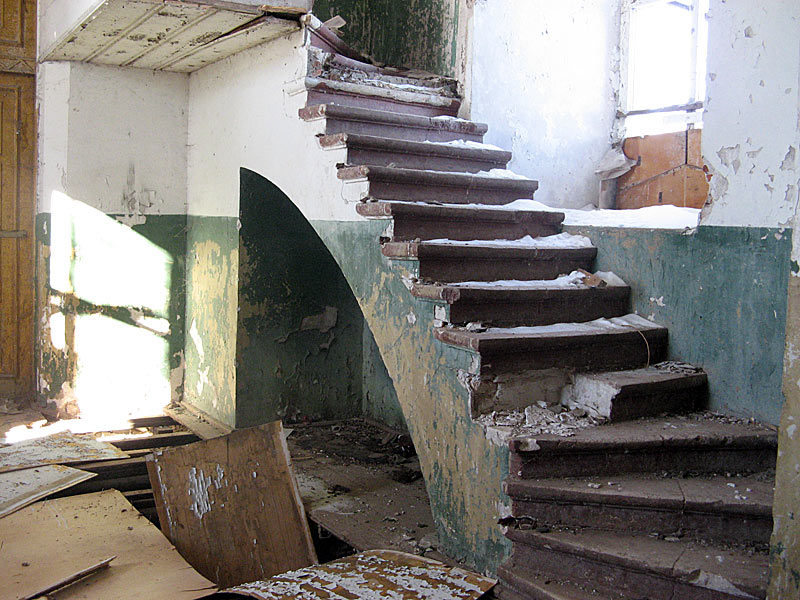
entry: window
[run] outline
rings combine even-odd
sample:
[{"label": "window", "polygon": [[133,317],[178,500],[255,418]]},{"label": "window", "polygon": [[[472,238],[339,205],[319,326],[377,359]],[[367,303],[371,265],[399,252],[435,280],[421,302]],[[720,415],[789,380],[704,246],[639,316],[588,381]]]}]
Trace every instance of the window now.
[{"label": "window", "polygon": [[623,35],[627,35],[627,75],[626,88],[621,95],[621,115],[624,120],[627,137],[673,132],[702,126],[703,100],[705,96],[705,82],[708,29],[707,24],[708,0],[630,0],[627,22],[623,24]]}]

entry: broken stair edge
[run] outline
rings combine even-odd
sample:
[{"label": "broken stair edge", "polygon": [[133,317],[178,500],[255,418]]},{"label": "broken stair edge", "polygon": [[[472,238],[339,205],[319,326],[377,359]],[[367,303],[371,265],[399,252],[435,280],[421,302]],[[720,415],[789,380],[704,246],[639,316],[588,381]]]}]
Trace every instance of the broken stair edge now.
[{"label": "broken stair edge", "polygon": [[341,168],[337,171],[338,177],[345,181],[369,181],[399,183],[415,185],[492,190],[513,191],[532,195],[538,188],[538,181],[526,178],[494,176],[487,172],[483,174],[448,172],[361,165]]}]

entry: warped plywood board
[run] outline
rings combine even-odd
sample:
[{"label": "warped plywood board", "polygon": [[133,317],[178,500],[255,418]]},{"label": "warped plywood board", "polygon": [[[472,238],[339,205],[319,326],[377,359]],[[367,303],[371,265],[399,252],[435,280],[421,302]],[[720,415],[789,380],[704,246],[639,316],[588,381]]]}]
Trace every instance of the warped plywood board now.
[{"label": "warped plywood board", "polygon": [[206,0],[199,2],[164,2],[160,0],[107,0],[79,22],[42,59],[46,61],[75,61],[106,65],[131,67],[179,72],[191,72],[228,56],[263,43],[299,29],[298,15],[303,11],[295,7],[274,8],[295,17],[291,18],[272,16],[256,5]]},{"label": "warped plywood board", "polygon": [[449,567],[431,559],[395,551],[375,550],[320,565],[308,567],[279,575],[265,581],[253,582],[225,590],[214,596],[222,597],[227,594],[264,600],[288,600],[298,598],[310,599],[341,600],[391,598],[407,600],[475,600],[487,593],[496,584],[495,580],[462,569]]},{"label": "warped plywood board", "polygon": [[61,465],[46,465],[44,466],[4,473],[0,473],[0,517],[3,517],[51,494],[65,489],[96,476],[96,474]]},{"label": "warped plywood board", "polygon": [[167,598],[179,600],[190,600],[203,597],[215,589],[212,583],[193,570],[180,556],[166,538],[115,489],[102,492],[43,501],[24,508],[0,520],[0,536],[3,561],[0,600],[16,600],[40,591],[112,556],[116,557],[107,568],[48,596],[55,600],[131,600],[145,598]]},{"label": "warped plywood board", "polygon": [[236,431],[229,435],[157,452],[147,457],[147,464],[162,529],[186,560],[203,575],[222,586],[229,586],[264,578],[315,563],[316,557],[299,491],[292,470],[281,423],[276,422],[258,427]]},{"label": "warped plywood board", "polygon": [[50,464],[64,464],[129,458],[129,455],[109,443],[97,440],[92,435],[76,435],[66,431],[39,438],[19,442],[0,448],[0,473],[12,471]]}]

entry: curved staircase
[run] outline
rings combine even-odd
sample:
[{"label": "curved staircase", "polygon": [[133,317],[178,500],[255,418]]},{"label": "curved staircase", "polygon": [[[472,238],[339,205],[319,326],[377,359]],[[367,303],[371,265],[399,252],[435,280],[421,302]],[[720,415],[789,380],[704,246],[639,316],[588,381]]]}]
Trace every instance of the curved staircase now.
[{"label": "curved staircase", "polygon": [[302,120],[321,123],[320,147],[343,155],[337,177],[359,191],[354,208],[362,217],[386,221],[380,249],[402,277],[409,295],[434,304],[432,326],[438,342],[471,353],[478,368],[460,378],[468,389],[473,419],[503,411],[520,413],[533,404],[554,417],[564,414],[583,423],[568,438],[541,432],[534,419],[509,426],[487,424],[487,436],[508,444],[510,473],[504,487],[512,503],[512,514],[501,522],[514,550],[501,568],[498,595],[508,599],[661,598],[764,598],[767,561],[763,548],[771,530],[771,475],[776,449],[775,433],[761,426],[700,416],[664,417],[663,413],[689,413],[703,407],[707,379],[700,369],[668,362],[668,330],[629,312],[630,289],[616,278],[590,275],[597,251],[586,238],[562,233],[563,213],[534,209],[519,199],[531,199],[539,184],[504,170],[512,154],[481,143],[487,126],[452,117],[459,108],[452,82],[434,77],[377,68],[340,55],[329,34],[318,28],[307,81],[308,105],[299,112]]}]

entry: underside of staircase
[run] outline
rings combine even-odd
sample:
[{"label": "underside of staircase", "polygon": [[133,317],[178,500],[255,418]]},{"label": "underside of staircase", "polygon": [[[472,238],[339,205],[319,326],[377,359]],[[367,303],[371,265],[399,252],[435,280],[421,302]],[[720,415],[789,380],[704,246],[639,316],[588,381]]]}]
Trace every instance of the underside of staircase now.
[{"label": "underside of staircase", "polygon": [[[438,77],[375,67],[348,55],[328,31],[316,29],[307,79],[308,102],[299,117],[325,124],[318,142],[323,149],[344,152],[345,160],[338,165],[338,178],[362,191],[353,209],[362,217],[386,221],[380,249],[385,257],[415,275],[406,283],[409,294],[435,304],[433,327],[438,342],[473,352],[480,364],[478,373],[464,378],[471,391],[471,413],[509,447],[510,473],[504,486],[513,512],[499,523],[514,548],[501,570],[497,596],[510,599],[724,599],[765,597],[776,442],[772,429],[704,413],[707,379],[701,368],[668,361],[668,330],[629,311],[630,288],[613,274],[593,274],[596,249],[587,238],[562,232],[563,214],[531,205],[538,183],[505,170],[512,154],[481,142],[488,126],[455,117],[460,107],[454,82]],[[562,436],[549,425],[579,423]],[[498,422],[497,415],[516,415],[517,421]]]}]

